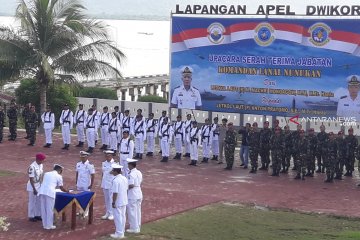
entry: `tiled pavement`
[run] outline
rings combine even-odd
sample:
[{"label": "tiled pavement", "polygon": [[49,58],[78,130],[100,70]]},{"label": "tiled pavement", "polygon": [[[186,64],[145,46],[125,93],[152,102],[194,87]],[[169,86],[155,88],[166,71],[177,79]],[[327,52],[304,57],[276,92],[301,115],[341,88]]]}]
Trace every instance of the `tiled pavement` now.
[{"label": "tiled pavement", "polygon": [[[350,178],[330,184],[323,183],[324,174],[301,181],[293,180],[293,173],[272,178],[268,173],[262,172],[252,176],[247,170],[239,168],[237,162],[234,171],[224,171],[222,166],[213,162],[195,167],[188,166],[186,160],[172,160],[168,163],[159,163],[160,156],[153,156],[142,160],[138,165],[144,176],[143,190],[144,194],[143,209],[143,223],[148,222],[211,203],[222,201],[230,201],[253,204],[278,208],[290,208],[295,210],[317,212],[360,217],[360,206],[358,202],[360,191],[356,186],[359,177]],[[25,186],[27,180],[26,171],[29,165],[34,159],[35,153],[39,151],[46,153],[48,157],[44,165],[46,172],[50,170],[54,163],[61,163],[65,168],[63,176],[65,187],[75,187],[75,174],[74,167],[78,159],[79,148],[71,147],[69,151],[61,150],[62,145],[61,136],[56,134],[53,147],[49,149],[42,148],[43,136],[38,136],[37,146],[31,147],[27,146],[27,142],[21,132],[17,141],[13,142],[4,141],[0,146],[0,169],[18,172],[15,176],[0,179],[0,215],[8,217],[11,224],[9,232],[0,232],[0,239],[22,240],[29,239],[78,239],[94,239],[98,236],[112,233],[114,229],[113,222],[99,220],[104,213],[103,196],[100,186],[102,152],[98,149],[89,159],[94,162],[97,171],[96,178],[95,220],[93,225],[87,226],[85,221],[78,220],[78,228],[74,231],[70,231],[69,222],[63,223],[58,219],[56,230],[50,231],[43,230],[40,222],[34,223],[27,221],[27,194]],[[72,145],[76,144],[74,136]]]}]

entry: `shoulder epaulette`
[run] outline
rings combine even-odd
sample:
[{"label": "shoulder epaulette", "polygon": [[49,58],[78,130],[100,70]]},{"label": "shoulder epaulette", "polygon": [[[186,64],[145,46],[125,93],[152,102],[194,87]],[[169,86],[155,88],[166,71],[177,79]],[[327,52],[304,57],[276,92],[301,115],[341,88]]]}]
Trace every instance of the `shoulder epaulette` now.
[{"label": "shoulder epaulette", "polygon": [[342,99],[347,98],[346,94],[345,96],[341,96],[340,99]]}]

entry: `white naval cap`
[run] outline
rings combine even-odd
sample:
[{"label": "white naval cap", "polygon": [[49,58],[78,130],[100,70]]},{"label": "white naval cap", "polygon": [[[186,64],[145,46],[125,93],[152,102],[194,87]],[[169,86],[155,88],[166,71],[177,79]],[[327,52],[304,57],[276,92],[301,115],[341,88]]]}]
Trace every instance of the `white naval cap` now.
[{"label": "white naval cap", "polygon": [[181,68],[181,74],[192,74],[193,73],[193,69],[189,66],[185,66]]},{"label": "white naval cap", "polygon": [[54,164],[54,168],[58,166],[59,167],[63,169],[65,168],[61,165],[59,164]]},{"label": "white naval cap", "polygon": [[80,155],[87,156],[89,156],[91,154],[85,151],[80,151],[80,153],[79,151]]},{"label": "white naval cap", "polygon": [[109,150],[102,151],[106,154],[114,154],[114,151],[110,150]]},{"label": "white naval cap", "polygon": [[360,76],[358,75],[352,75],[348,76],[346,80],[347,80],[348,85],[360,85]]},{"label": "white naval cap", "polygon": [[138,160],[129,158],[128,158],[125,160],[129,163],[136,162],[138,162]]},{"label": "white naval cap", "polygon": [[117,163],[115,163],[110,166],[114,169],[122,169],[123,167],[123,166]]}]

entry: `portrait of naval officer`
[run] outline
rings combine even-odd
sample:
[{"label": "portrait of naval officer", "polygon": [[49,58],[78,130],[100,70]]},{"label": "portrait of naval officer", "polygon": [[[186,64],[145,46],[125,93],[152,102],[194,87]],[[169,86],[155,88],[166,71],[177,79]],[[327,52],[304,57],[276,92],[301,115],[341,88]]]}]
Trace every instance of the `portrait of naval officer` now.
[{"label": "portrait of naval officer", "polygon": [[172,108],[189,109],[195,109],[200,110],[202,106],[201,96],[199,90],[193,86],[191,85],[192,81],[192,75],[193,71],[191,67],[186,66],[181,69],[181,70],[183,85],[179,86],[175,88],[173,94],[172,93],[171,106]]},{"label": "portrait of naval officer", "polygon": [[340,117],[356,117],[356,121],[360,121],[360,99],[359,95],[360,85],[360,76],[356,75],[352,75],[347,78],[348,85],[348,89],[349,93],[346,95],[341,97],[338,103],[337,110],[337,116]]}]

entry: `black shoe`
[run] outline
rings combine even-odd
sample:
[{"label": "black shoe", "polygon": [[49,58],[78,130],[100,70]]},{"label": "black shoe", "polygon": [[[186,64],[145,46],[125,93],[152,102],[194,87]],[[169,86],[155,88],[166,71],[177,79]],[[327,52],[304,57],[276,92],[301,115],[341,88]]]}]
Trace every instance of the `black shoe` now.
[{"label": "black shoe", "polygon": [[296,167],[294,166],[292,169],[292,171],[296,171]]},{"label": "black shoe", "polygon": [[34,218],[39,221],[43,221],[42,220],[41,216],[35,216]]},{"label": "black shoe", "polygon": [[178,159],[178,153],[176,153],[176,155],[172,158],[174,159]]},{"label": "black shoe", "polygon": [[149,156],[153,156],[153,152],[149,152]]},{"label": "black shoe", "polygon": [[65,146],[60,149],[66,150],[68,148],[66,147],[68,146],[64,145]]},{"label": "black shoe", "polygon": [[246,165],[242,168],[247,169],[248,169],[248,166]]},{"label": "black shoe", "polygon": [[186,157],[190,157],[190,153],[187,153],[183,156]]},{"label": "black shoe", "polygon": [[273,176],[277,176],[276,172],[274,172],[270,175]]},{"label": "black shoe", "polygon": [[76,147],[81,147],[81,142],[80,142],[76,145],[74,146]]},{"label": "black shoe", "polygon": [[148,152],[147,151],[146,156],[150,156],[150,152]]},{"label": "black shoe", "polygon": [[100,150],[104,150],[108,148],[107,147],[104,143],[101,148],[100,146]]},{"label": "black shoe", "polygon": [[91,153],[93,153],[93,148],[91,147],[89,147],[86,152]]},{"label": "black shoe", "polygon": [[240,167],[244,166],[244,163],[242,163],[241,165],[240,163]]},{"label": "black shoe", "polygon": [[286,171],[287,170],[283,169],[279,172],[282,173],[286,173]]},{"label": "black shoe", "polygon": [[213,157],[212,156],[211,160],[216,160],[216,158],[214,154]]},{"label": "black shoe", "polygon": [[25,137],[23,138],[25,139],[29,139],[31,137],[27,136]]},{"label": "black shoe", "polygon": [[229,167],[225,167],[224,170],[231,170],[233,169]]},{"label": "black shoe", "polygon": [[98,142],[98,140],[95,140],[95,146]]},{"label": "black shoe", "polygon": [[162,154],[162,151],[160,149],[159,154]]},{"label": "black shoe", "polygon": [[323,182],[330,183],[334,181],[330,178],[328,178]]},{"label": "black shoe", "polygon": [[300,173],[299,175],[298,173],[294,179],[301,179]]},{"label": "black shoe", "polygon": [[337,174],[334,178],[334,179],[341,180],[342,180],[342,176]]},{"label": "black shoe", "polygon": [[166,156],[165,158],[164,156],[160,162],[167,162]]},{"label": "black shoe", "polygon": [[142,159],[142,155],[144,154],[139,154],[139,159]]},{"label": "black shoe", "polygon": [[36,222],[37,220],[35,217],[33,218],[29,218],[29,221],[32,222]]},{"label": "black shoe", "polygon": [[305,180],[305,176],[303,174],[301,177],[301,180]]},{"label": "black shoe", "polygon": [[308,172],[304,175],[306,176],[310,176],[310,174],[312,173]]},{"label": "black shoe", "polygon": [[216,164],[223,164],[223,162],[221,161]]},{"label": "black shoe", "polygon": [[26,144],[29,146],[34,146],[34,143],[28,143],[30,144]]},{"label": "black shoe", "polygon": [[14,138],[10,138],[10,139],[7,140],[9,141],[15,141],[15,139]]},{"label": "black shoe", "polygon": [[252,170],[248,173],[256,173],[256,170],[254,169],[250,169]]}]

